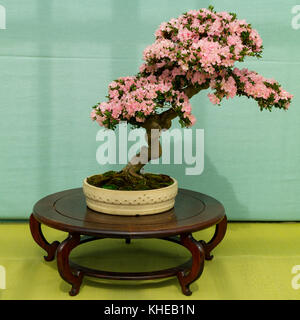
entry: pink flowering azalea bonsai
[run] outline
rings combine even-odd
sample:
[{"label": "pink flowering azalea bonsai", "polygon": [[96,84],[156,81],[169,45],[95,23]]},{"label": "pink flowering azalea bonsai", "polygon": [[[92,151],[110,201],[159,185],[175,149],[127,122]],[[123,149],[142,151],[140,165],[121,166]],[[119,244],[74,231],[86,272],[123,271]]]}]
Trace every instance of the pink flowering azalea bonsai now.
[{"label": "pink flowering azalea bonsai", "polygon": [[[261,110],[276,108],[287,110],[293,96],[285,91],[276,80],[265,78],[256,72],[245,69],[239,69],[234,66],[235,62],[243,62],[246,56],[261,57],[263,47],[261,38],[256,30],[244,20],[238,20],[235,13],[216,12],[212,6],[207,9],[192,10],[168,22],[163,22],[155,33],[155,42],[144,50],[143,57],[144,62],[141,66],[138,74],[134,76],[122,77],[109,84],[108,91],[108,100],[100,103],[93,107],[91,116],[99,125],[113,131],[122,120],[136,127],[145,128],[148,147],[143,149],[119,172],[95,176],[88,182],[98,186],[111,185],[113,189],[118,187],[118,179],[127,180],[132,188],[137,185],[139,189],[147,188],[145,175],[140,172],[144,165],[152,159],[160,157],[162,152],[159,140],[159,133],[163,130],[169,129],[173,119],[177,118],[182,127],[191,127],[196,120],[192,113],[190,99],[199,92],[210,88],[209,99],[213,104],[220,104],[223,98],[229,99],[238,96],[245,96],[256,100]],[[157,184],[161,187],[169,183],[165,178]],[[152,151],[154,145],[158,152]],[[97,183],[96,177],[102,177]],[[158,134],[151,135],[156,130]]]}]

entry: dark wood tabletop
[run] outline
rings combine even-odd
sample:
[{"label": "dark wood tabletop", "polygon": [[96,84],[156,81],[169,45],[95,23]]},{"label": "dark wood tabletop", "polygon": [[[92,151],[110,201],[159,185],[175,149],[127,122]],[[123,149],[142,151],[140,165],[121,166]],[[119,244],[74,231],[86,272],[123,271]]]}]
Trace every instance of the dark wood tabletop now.
[{"label": "dark wood tabletop", "polygon": [[194,232],[217,224],[225,217],[225,211],[223,205],[218,201],[211,197],[201,193],[184,189],[179,189],[174,208],[166,212],[152,215],[140,216],[124,216],[112,215],[96,212],[88,208],[86,204],[82,188],[78,188],[64,191],[49,195],[36,203],[33,210],[33,215],[39,222],[56,229],[68,232],[79,232],[82,234],[102,237],[119,238],[138,238],[165,237],[180,234],[184,232]]}]

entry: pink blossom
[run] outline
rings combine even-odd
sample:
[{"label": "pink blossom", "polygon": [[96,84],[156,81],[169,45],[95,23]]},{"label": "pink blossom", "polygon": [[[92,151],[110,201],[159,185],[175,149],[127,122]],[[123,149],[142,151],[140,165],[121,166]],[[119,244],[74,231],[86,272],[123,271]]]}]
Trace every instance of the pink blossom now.
[{"label": "pink blossom", "polygon": [[206,74],[199,72],[195,72],[192,77],[191,81],[193,84],[198,83],[200,85],[204,83],[205,81],[206,83],[207,78]]},{"label": "pink blossom", "polygon": [[96,111],[97,110],[93,109],[90,114],[90,116],[92,120],[95,120],[97,116]]},{"label": "pink blossom", "polygon": [[185,112],[189,114],[190,113],[192,109],[190,103],[186,102],[188,103],[184,103],[182,108],[181,109],[182,112]]},{"label": "pink blossom", "polygon": [[194,33],[185,28],[180,28],[178,34],[178,39],[181,41],[185,41],[189,39],[192,39],[194,35]]},{"label": "pink blossom", "polygon": [[[173,108],[177,112],[182,124],[187,126],[195,124],[195,117],[191,114],[192,110],[188,97],[184,93],[186,88],[193,86],[200,90],[205,88],[204,84],[208,83],[213,92],[207,95],[213,104],[219,104],[223,98],[232,98],[236,96],[244,96],[255,99],[261,109],[275,107],[288,109],[293,96],[281,88],[279,84],[273,79],[267,79],[255,72],[247,69],[234,68],[234,62],[243,60],[246,56],[260,56],[262,48],[262,41],[257,31],[250,26],[245,20],[238,20],[235,15],[224,12],[217,13],[210,9],[202,9],[198,10],[192,10],[178,17],[162,23],[155,33],[156,39],[154,43],[146,47],[143,53],[144,62],[140,67],[138,76],[122,77],[109,84],[108,101],[100,103],[91,113],[91,118],[100,124],[113,129],[119,121],[126,120],[135,124],[144,122],[149,116],[157,114],[161,107]],[[247,32],[250,36],[245,38],[243,32]]]},{"label": "pink blossom", "polygon": [[232,19],[232,15],[231,15],[227,12],[219,12],[218,15],[220,17],[223,19],[225,19],[229,21]]},{"label": "pink blossom", "polygon": [[215,94],[208,94],[209,100],[214,104],[219,104],[220,103],[220,99],[218,97],[217,98]]},{"label": "pink blossom", "polygon": [[223,80],[222,83],[222,89],[226,92],[227,96],[228,97],[233,98],[236,94],[237,90],[236,83],[233,77],[229,77],[227,81]]},{"label": "pink blossom", "polygon": [[193,126],[196,122],[196,119],[194,115],[189,115],[188,118],[190,122],[190,123],[189,127]]},{"label": "pink blossom", "polygon": [[119,93],[118,90],[110,90],[109,93],[110,98],[115,99],[113,98],[119,97]]},{"label": "pink blossom", "polygon": [[183,75],[186,73],[180,68],[174,68],[171,73],[173,78],[174,78],[178,75]]},{"label": "pink blossom", "polygon": [[228,36],[227,41],[227,42],[229,46],[234,45],[236,45],[238,42],[240,45],[241,41],[241,38],[235,34]]}]

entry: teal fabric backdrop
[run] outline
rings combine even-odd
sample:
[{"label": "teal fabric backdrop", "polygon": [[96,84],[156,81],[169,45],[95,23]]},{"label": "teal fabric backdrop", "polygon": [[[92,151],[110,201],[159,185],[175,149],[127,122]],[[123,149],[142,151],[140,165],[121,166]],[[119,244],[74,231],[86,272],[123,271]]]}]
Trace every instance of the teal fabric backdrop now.
[{"label": "teal fabric backdrop", "polygon": [[249,59],[242,65],[279,81],[286,90],[295,95],[289,111],[260,112],[256,102],[243,98],[236,98],[222,103],[222,107],[212,106],[207,97],[207,90],[192,98],[192,103],[197,122],[194,128],[205,129],[205,160],[203,174],[196,176],[186,176],[184,165],[148,165],[147,170],[166,173],[175,177],[183,188],[188,188],[212,195],[223,202],[230,220],[300,220],[300,150],[299,146],[300,128],[300,79],[300,15],[299,0],[257,0],[247,1],[229,0],[225,1],[165,0],[0,0],[2,14],[6,10],[6,29],[0,29],[0,87],[1,107],[0,122],[0,219],[28,218],[33,205],[39,198],[63,189],[81,187],[83,177],[110,169],[120,168],[120,165],[99,165],[96,160],[96,151],[99,145],[95,136],[100,127],[90,121],[89,115],[92,105],[105,99],[107,85],[116,77],[136,74],[141,61],[143,49],[154,41],[154,32],[160,23],[191,9],[198,9],[213,4],[217,11],[234,11],[240,19],[245,19],[257,29],[263,39],[264,49],[263,59],[258,60]]}]

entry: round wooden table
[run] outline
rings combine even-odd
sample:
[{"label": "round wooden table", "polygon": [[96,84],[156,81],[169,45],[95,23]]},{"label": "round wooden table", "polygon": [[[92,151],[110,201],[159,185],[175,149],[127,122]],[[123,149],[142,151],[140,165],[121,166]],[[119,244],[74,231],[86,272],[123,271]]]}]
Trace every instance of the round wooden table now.
[{"label": "round wooden table", "polygon": [[[52,261],[57,255],[57,265],[59,273],[64,280],[72,285],[70,295],[76,295],[79,291],[84,275],[106,279],[115,279],[136,280],[155,279],[176,276],[181,286],[183,294],[188,295],[192,293],[189,288],[190,284],[199,278],[204,268],[204,260],[212,260],[211,251],[221,242],[225,235],[227,226],[227,220],[223,205],[215,199],[204,194],[183,189],[179,189],[174,208],[166,212],[147,216],[124,216],[110,215],[93,211],[86,206],[85,198],[81,187],[60,192],[47,196],[36,203],[30,218],[30,231],[37,244],[47,252],[46,261]],[[124,238],[128,244],[132,238],[156,238],[171,241],[186,247],[191,253],[191,259],[182,265],[167,269],[149,272],[111,272],[92,269],[73,263],[69,258],[72,249],[83,243],[104,238]],[[48,243],[41,230],[41,224],[63,231],[68,232],[68,237],[60,243],[56,241]],[[215,233],[209,242],[195,240],[191,233],[210,227],[216,224]]]}]

